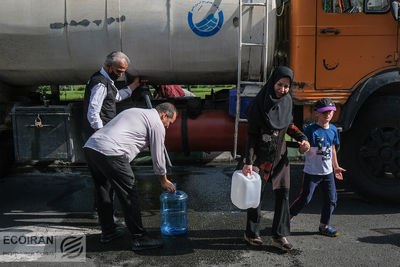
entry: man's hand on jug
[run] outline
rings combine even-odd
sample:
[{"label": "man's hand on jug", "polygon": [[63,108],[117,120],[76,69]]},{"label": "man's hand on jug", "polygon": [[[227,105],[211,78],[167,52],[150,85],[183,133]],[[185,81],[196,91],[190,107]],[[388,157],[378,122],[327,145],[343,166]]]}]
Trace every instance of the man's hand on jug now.
[{"label": "man's hand on jug", "polygon": [[174,193],[176,189],[173,183],[168,180],[166,175],[159,175],[159,180],[161,184],[162,188],[164,188],[169,193]]}]

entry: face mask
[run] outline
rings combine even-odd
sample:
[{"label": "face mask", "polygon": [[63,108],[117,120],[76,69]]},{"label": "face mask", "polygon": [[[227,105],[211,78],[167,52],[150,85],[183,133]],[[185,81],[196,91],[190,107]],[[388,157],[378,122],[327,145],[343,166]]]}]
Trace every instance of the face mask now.
[{"label": "face mask", "polygon": [[115,81],[120,77],[118,75],[111,70],[111,73],[108,74],[110,78],[114,81]]}]

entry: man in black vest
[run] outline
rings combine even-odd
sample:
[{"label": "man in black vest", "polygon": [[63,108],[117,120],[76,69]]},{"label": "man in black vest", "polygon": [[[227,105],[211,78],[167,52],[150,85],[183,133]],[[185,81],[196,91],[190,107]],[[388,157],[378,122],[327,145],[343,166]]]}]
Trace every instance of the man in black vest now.
[{"label": "man in black vest", "polygon": [[101,128],[113,118],[116,116],[116,103],[125,99],[131,96],[133,91],[139,86],[139,77],[136,77],[130,85],[118,90],[115,85],[114,82],[124,74],[127,69],[130,62],[129,58],[123,53],[118,50],[107,55],[103,68],[99,71],[93,74],[86,85],[84,99],[84,105],[85,127],[86,139],[97,130]]},{"label": "man in black vest", "polygon": [[[124,74],[127,69],[130,62],[129,58],[123,53],[119,51],[115,51],[107,55],[104,64],[101,70],[93,74],[86,85],[84,99],[84,135],[85,141],[96,131],[101,128],[117,115],[116,108],[116,103],[125,99],[131,96],[133,91],[139,86],[139,77],[136,77],[132,83],[125,87],[119,90],[115,86],[114,82]],[[114,190],[110,190],[110,194],[111,200],[115,198]],[[121,224],[116,217],[115,217],[116,224]],[[97,217],[96,212],[92,217]]]}]

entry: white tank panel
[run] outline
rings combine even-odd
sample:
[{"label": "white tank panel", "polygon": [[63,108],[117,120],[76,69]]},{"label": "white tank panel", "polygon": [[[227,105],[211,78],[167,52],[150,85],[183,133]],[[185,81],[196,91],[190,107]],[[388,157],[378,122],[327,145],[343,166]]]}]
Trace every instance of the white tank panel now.
[{"label": "white tank panel", "polygon": [[[0,81],[14,85],[53,84],[84,84],[91,74],[100,69],[107,54],[115,50],[123,50],[132,61],[128,71],[141,76],[155,83],[200,84],[223,84],[236,82],[237,69],[239,1],[235,0],[133,0],[2,0],[0,12],[0,49],[2,57],[0,61]],[[263,29],[263,7],[253,7],[251,13],[249,7],[244,7],[243,20],[244,38],[262,39]],[[255,71],[249,70],[252,66],[246,63],[253,57],[262,57],[261,52],[243,50],[242,63],[242,70],[244,74]],[[269,35],[275,32],[275,20],[271,17]],[[270,17],[275,15],[275,3],[269,5]],[[268,45],[271,56],[273,49],[273,42]]]}]

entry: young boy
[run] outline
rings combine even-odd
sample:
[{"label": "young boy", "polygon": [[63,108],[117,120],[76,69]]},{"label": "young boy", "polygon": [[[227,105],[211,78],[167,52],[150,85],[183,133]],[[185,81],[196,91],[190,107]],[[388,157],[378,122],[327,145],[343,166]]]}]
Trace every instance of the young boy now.
[{"label": "young boy", "polygon": [[316,112],[316,122],[308,126],[304,132],[308,139],[311,146],[310,150],[306,153],[302,188],[299,196],[290,207],[290,215],[292,219],[310,202],[315,188],[319,185],[322,193],[323,203],[319,228],[319,232],[323,235],[334,237],[338,236],[338,232],[333,227],[329,226],[332,213],[336,205],[337,197],[334,177],[339,180],[343,180],[342,172],[346,171],[338,165],[336,150],[335,146],[339,144],[338,132],[335,126],[330,123],[336,109],[335,105],[331,99],[324,98],[317,101],[315,108]]}]

